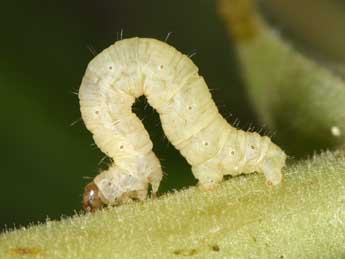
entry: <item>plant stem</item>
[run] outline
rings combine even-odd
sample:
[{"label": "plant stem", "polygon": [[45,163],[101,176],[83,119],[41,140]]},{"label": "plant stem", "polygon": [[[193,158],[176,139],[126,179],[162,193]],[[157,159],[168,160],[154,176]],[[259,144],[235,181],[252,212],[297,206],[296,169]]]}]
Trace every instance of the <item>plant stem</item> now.
[{"label": "plant stem", "polygon": [[25,258],[171,258],[185,256],[199,258],[339,258],[345,255],[345,158],[345,152],[339,151],[335,153],[327,152],[311,159],[288,166],[284,172],[284,179],[281,185],[273,188],[265,185],[263,176],[257,174],[235,177],[223,182],[217,189],[207,192],[202,191],[195,187],[172,194],[165,195],[157,199],[105,209],[92,214],[79,215],[56,222],[49,221],[44,224],[5,233],[0,236],[0,258],[18,258],[25,255]]}]

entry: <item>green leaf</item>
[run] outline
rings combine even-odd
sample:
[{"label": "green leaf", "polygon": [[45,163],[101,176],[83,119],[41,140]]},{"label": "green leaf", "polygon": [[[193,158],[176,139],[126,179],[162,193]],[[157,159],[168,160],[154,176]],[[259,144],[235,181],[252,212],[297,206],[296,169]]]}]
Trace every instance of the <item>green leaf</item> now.
[{"label": "green leaf", "polygon": [[[343,145],[345,141],[345,82],[334,73],[298,51],[271,26],[256,11],[250,0],[222,0],[219,7],[227,23],[233,39],[236,43],[239,61],[241,65],[243,78],[246,82],[247,90],[254,108],[262,122],[276,133],[277,141],[284,149],[295,156],[304,155],[320,149],[335,148]],[[243,37],[243,33],[247,36],[250,31],[250,37]]]}]

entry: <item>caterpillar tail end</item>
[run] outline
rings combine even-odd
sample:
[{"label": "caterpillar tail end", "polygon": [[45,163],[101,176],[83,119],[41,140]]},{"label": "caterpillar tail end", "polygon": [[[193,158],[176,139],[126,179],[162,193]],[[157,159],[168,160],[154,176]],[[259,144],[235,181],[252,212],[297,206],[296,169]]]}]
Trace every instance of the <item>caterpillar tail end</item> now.
[{"label": "caterpillar tail end", "polygon": [[262,172],[265,176],[267,185],[271,186],[275,186],[281,183],[281,182],[283,178],[282,169],[285,165],[286,161],[286,155],[283,151],[279,149],[280,150],[277,149],[271,156],[267,156],[264,160],[261,165],[261,170]]}]

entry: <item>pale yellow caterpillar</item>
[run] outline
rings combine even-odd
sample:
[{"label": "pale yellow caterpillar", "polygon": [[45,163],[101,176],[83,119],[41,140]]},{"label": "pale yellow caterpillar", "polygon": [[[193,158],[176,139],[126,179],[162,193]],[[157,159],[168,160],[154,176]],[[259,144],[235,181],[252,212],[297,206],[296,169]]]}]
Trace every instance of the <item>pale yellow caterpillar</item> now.
[{"label": "pale yellow caterpillar", "polygon": [[201,186],[207,189],[211,188],[221,181],[224,175],[235,175],[243,173],[263,172],[270,184],[278,184],[282,178],[281,169],[285,164],[286,154],[267,137],[262,137],[258,134],[241,131],[233,127],[220,115],[203,78],[199,75],[197,66],[186,56],[164,42],[153,39],[141,38],[132,38],[118,41],[95,57],[88,66],[79,91],[81,114],[87,128],[92,132],[94,140],[100,149],[115,161],[107,170],[102,172],[85,188],[84,199],[84,208],[92,210],[104,204],[116,204],[125,202],[131,199],[145,200],[150,184],[154,195],[157,191],[163,175],[160,163],[152,149],[152,142],[140,119],[130,110],[137,97],[145,95],[149,104],[157,110],[165,133],[170,142],[176,147],[192,166],[192,171]]}]

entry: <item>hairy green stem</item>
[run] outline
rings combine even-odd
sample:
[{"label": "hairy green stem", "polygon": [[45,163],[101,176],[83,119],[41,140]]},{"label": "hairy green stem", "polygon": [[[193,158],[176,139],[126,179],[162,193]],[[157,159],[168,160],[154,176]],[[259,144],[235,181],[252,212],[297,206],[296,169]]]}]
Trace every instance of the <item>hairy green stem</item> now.
[{"label": "hairy green stem", "polygon": [[135,203],[107,209],[91,214],[79,215],[56,222],[49,221],[45,224],[3,233],[0,237],[0,258],[65,258],[177,258],[185,256],[196,258],[339,258],[345,256],[345,160],[345,152],[339,151],[335,153],[326,153],[300,163],[289,165],[284,174],[283,184],[273,188],[265,185],[263,176],[258,174],[235,177],[225,181],[214,191],[204,192],[195,187],[141,203]]}]

